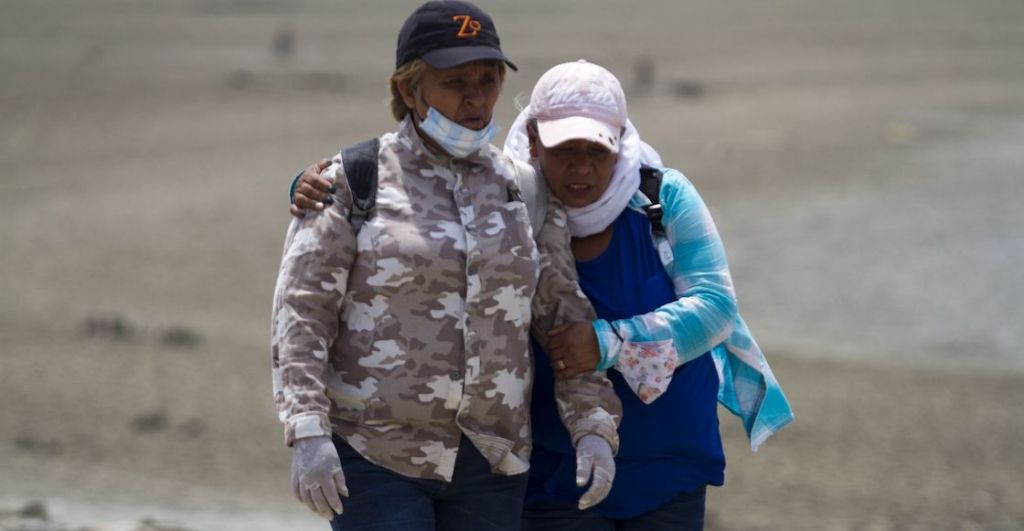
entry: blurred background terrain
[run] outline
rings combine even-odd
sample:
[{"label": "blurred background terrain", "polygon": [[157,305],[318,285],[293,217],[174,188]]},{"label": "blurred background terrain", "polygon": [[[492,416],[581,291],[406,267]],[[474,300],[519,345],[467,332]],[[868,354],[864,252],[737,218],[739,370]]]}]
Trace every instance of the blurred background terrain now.
[{"label": "blurred background terrain", "polygon": [[[587,2],[479,1],[496,21],[506,52],[521,68],[508,79],[495,116],[507,128],[540,73],[556,63],[583,57],[607,67],[622,79],[641,136],[694,182],[711,208],[726,244],[743,312],[793,403],[797,421],[751,455],[737,420],[721,412],[729,462],[725,486],[709,494],[708,530],[1024,529],[1024,415],[1024,303],[1024,7],[1020,0],[840,0]],[[189,529],[327,529],[290,495],[289,458],[270,398],[269,302],[287,221],[286,185],[297,170],[352,143],[395,128],[385,104],[398,27],[418,3],[293,0],[4,0],[0,5],[0,451],[0,529],[15,528],[27,503],[39,501],[52,522],[120,530],[179,525]]]}]

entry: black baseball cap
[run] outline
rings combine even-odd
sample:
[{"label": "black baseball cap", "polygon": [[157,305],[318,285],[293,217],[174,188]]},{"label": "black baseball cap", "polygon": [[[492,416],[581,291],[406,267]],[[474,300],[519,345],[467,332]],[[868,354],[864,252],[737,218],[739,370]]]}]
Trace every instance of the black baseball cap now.
[{"label": "black baseball cap", "polygon": [[470,62],[480,60],[501,60],[514,70],[518,69],[501,51],[499,38],[491,17],[478,7],[468,2],[448,0],[426,2],[414,11],[405,21],[399,33],[396,55],[396,69],[415,58],[420,58],[433,68],[440,69],[452,68]]}]

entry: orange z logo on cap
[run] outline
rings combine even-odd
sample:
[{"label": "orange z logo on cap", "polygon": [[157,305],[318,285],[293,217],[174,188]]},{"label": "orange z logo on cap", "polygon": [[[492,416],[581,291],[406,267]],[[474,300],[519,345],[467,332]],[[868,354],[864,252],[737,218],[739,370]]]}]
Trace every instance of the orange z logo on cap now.
[{"label": "orange z logo on cap", "polygon": [[482,28],[481,24],[478,20],[474,20],[468,15],[456,15],[451,18],[462,23],[457,36],[459,38],[475,38]]}]

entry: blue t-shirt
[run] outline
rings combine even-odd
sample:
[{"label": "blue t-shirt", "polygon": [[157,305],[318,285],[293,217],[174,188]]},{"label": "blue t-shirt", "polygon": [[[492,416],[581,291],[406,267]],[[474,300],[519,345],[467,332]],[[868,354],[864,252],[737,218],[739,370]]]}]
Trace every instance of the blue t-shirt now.
[{"label": "blue t-shirt", "polygon": [[[607,372],[622,403],[623,417],[619,428],[620,446],[616,459],[616,475],[609,496],[593,509],[607,518],[630,518],[655,509],[681,493],[691,491],[703,485],[723,485],[725,461],[719,430],[717,412],[718,377],[711,355],[707,353],[677,368],[666,392],[651,404],[641,402],[614,368]],[[599,318],[611,321],[647,313],[676,299],[671,280],[659,259],[650,234],[650,224],[646,214],[627,209],[614,222],[613,235],[607,249],[593,260],[577,262],[581,288],[593,304]],[[568,433],[558,416],[553,393],[553,376],[547,356],[534,342],[536,371],[531,410],[534,443],[526,502],[527,507],[574,506],[585,489],[575,487],[575,453]]]}]

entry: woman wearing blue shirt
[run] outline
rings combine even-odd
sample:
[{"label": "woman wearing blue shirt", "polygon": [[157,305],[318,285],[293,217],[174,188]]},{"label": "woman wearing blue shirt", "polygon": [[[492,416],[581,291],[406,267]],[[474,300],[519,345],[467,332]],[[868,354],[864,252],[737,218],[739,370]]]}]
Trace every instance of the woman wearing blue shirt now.
[{"label": "woman wearing blue shirt", "polygon": [[[720,402],[741,419],[754,449],[793,418],[789,405],[763,355],[739,315],[724,249],[708,210],[693,185],[677,170],[662,168],[658,154],[640,139],[628,116],[620,82],[604,68],[582,60],[555,66],[537,81],[529,103],[512,126],[504,150],[513,157],[531,163],[543,173],[553,196],[566,205],[581,288],[593,304],[599,319],[591,324],[576,323],[551,331],[548,353],[534,342],[536,369],[531,410],[534,445],[522,527],[527,531],[606,530],[702,530],[707,485],[723,485],[725,461],[715,405]],[[606,370],[624,406],[611,493],[598,505],[581,511],[577,501],[584,488],[574,474],[578,467],[569,434],[558,418],[553,380],[596,369]],[[662,177],[657,195],[663,230],[654,230],[646,209],[652,202],[640,189],[642,164],[658,168]],[[300,207],[314,207],[327,183],[317,182],[315,169],[304,174],[294,201]]]},{"label": "woman wearing blue shirt", "polygon": [[[725,461],[718,425],[716,404],[719,400],[742,419],[754,448],[792,419],[790,408],[764,358],[739,315],[722,243],[706,206],[692,184],[677,170],[660,169],[662,180],[658,194],[664,231],[654,231],[644,207],[652,202],[639,190],[641,163],[660,168],[659,156],[642,141],[627,117],[625,98],[618,80],[604,68],[582,60],[553,67],[537,81],[528,106],[513,124],[504,149],[513,157],[533,162],[543,173],[552,194],[566,205],[581,288],[595,306],[599,320],[593,323],[598,349],[573,324],[552,333],[547,354],[534,344],[537,362],[531,416],[535,434],[523,526],[524,530],[620,530],[703,529],[706,485],[723,485]],[[554,379],[593,369],[607,370],[623,405],[615,480],[605,501],[588,510],[579,511],[575,503],[582,489],[575,480],[575,456],[568,434],[558,418],[552,391]]]}]

